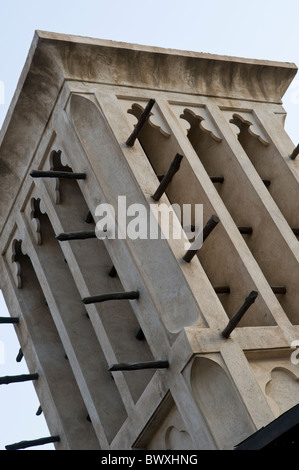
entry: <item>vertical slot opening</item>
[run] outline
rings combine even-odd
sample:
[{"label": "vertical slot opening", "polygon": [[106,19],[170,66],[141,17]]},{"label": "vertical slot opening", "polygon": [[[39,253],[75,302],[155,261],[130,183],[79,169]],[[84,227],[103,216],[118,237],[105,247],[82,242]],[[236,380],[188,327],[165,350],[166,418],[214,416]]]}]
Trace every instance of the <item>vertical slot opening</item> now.
[{"label": "vertical slot opening", "polygon": [[[215,174],[223,176],[223,183],[218,185],[218,192],[231,215],[237,227],[247,227],[252,229],[252,234],[244,234],[244,239],[251,251],[271,287],[286,286],[286,294],[278,294],[277,298],[291,322],[298,323],[298,315],[296,311],[296,304],[299,300],[295,285],[294,276],[291,272],[299,273],[298,265],[263,205],[262,201],[250,183],[244,170],[232,154],[229,146],[224,140],[219,144],[208,134],[202,130],[195,119],[188,116],[191,127],[188,134],[191,143],[209,175]],[[235,279],[236,287],[239,283],[242,272],[241,262],[237,258],[226,261],[221,270],[227,271],[229,265],[229,276],[231,284]],[[263,307],[258,316],[253,315],[253,318],[260,318],[258,325],[272,325],[274,321],[270,312]],[[205,254],[212,242],[209,238],[200,251],[199,257],[208,273],[209,267],[205,260]],[[229,244],[224,245],[220,242],[219,246],[222,246],[222,253],[217,252],[216,242],[214,246],[215,250],[210,250],[210,254],[221,260],[224,252],[229,253]],[[232,305],[228,305],[231,301],[232,295],[226,297],[222,295],[225,308],[227,312],[232,310]],[[250,314],[258,308],[259,302],[251,308]],[[261,176],[268,179],[270,174],[266,173]],[[242,136],[245,129],[249,126],[242,126]],[[248,286],[251,291],[254,286]],[[211,279],[214,275],[208,274]],[[239,265],[239,270],[235,267]],[[255,326],[255,322],[250,325]]]},{"label": "vertical slot opening", "polygon": [[[75,364],[77,381],[80,374],[83,377],[94,405],[96,408],[109,442],[113,439],[127,416],[120,394],[107,369],[107,362],[105,356],[89,318],[82,300],[58,242],[55,238],[55,234],[47,214],[40,213],[36,205],[35,216],[40,220],[41,245],[36,248],[42,268],[46,276],[48,284],[53,296],[56,320],[59,324],[66,342],[73,357],[69,358],[71,364]],[[89,414],[92,420],[92,413]]]},{"label": "vertical slot opening", "polygon": [[[154,359],[146,340],[138,341],[135,336],[141,329],[133,308],[133,304],[128,300],[112,300],[94,305],[98,312],[101,322],[108,337],[118,362],[131,362],[150,361]],[[91,296],[125,291],[118,276],[109,276],[112,266],[112,262],[105,245],[104,241],[97,239],[75,240],[68,242],[74,254],[83,277]],[[65,232],[75,232],[95,229],[95,224],[93,220],[87,225],[85,219],[89,209],[77,182],[73,180],[61,180],[59,184],[60,198],[60,204],[56,206],[56,211]],[[142,370],[137,373],[127,372],[123,373],[134,401],[136,402],[141,395],[154,374],[154,370]],[[131,290],[135,290],[133,285]],[[115,268],[117,273],[117,264]]]},{"label": "vertical slot opening", "polygon": [[[198,251],[197,255],[213,287],[228,286],[231,293],[219,294],[219,298],[229,318],[237,311],[244,297],[255,288],[250,277],[241,260],[237,254],[226,232],[220,223]],[[172,204],[178,204],[182,212],[184,203],[193,207],[197,204],[203,204],[203,225],[205,225],[214,212],[208,199],[187,159],[183,158],[179,170],[166,190],[166,194]],[[176,153],[182,153],[177,141],[173,135],[167,138],[147,121],[139,136],[139,141],[157,176],[165,173]],[[200,126],[200,120],[189,115],[188,119],[191,126],[187,136],[209,175],[218,176],[223,175],[221,166],[219,167],[219,160],[224,157],[221,153],[224,144],[214,140],[209,133],[204,132]],[[271,325],[275,323],[271,313],[262,300],[258,299],[252,307],[249,315],[243,317],[240,326],[250,326]],[[133,105],[131,112],[135,109]]]},{"label": "vertical slot opening", "polygon": [[[234,220],[240,220],[244,224],[244,217],[246,213],[247,223],[253,230],[252,235],[245,237],[247,244],[271,287],[284,286],[286,289],[284,294],[277,293],[277,298],[289,319],[294,324],[298,324],[299,320],[297,309],[299,298],[298,290],[296,286],[299,273],[299,266],[290,249],[264,207],[258,195],[243,177],[243,186],[231,183],[230,196],[223,195],[224,201],[230,208]],[[288,174],[284,163],[272,145],[266,145],[250,131],[251,124],[234,115],[231,122],[240,128],[238,139],[242,147],[263,181],[268,180],[271,184],[268,189],[289,223],[296,226],[298,222],[298,211],[295,210],[294,196],[298,191],[298,187],[293,187],[294,179]],[[235,171],[236,181],[241,181]],[[239,203],[234,205],[233,200]]]},{"label": "vertical slot opening", "polygon": [[267,185],[269,191],[275,202],[281,211],[291,228],[299,228],[299,215],[297,207],[298,184],[294,177],[287,166],[283,158],[273,144],[267,144],[256,135],[253,135],[251,129],[252,123],[246,121],[236,114],[234,114],[230,122],[236,125],[240,130],[238,137],[240,143],[260,177]]},{"label": "vertical slot opening", "polygon": [[[75,448],[83,448],[98,449],[98,441],[92,427],[85,421],[86,409],[69,363],[65,357],[65,350],[50,311],[36,273],[29,256],[22,253],[22,241],[14,241],[14,262],[19,264],[21,276],[21,287],[16,291],[22,314],[31,337],[40,364],[44,373],[54,403],[63,426],[67,425],[65,429],[69,440],[69,444]],[[25,330],[21,330],[20,334],[23,345],[23,350],[26,360],[26,349],[27,343]],[[57,424],[53,420],[53,412],[45,415],[50,425],[57,429]],[[44,396],[41,383],[37,380],[34,385],[39,395]],[[57,411],[54,410],[54,417]]]}]

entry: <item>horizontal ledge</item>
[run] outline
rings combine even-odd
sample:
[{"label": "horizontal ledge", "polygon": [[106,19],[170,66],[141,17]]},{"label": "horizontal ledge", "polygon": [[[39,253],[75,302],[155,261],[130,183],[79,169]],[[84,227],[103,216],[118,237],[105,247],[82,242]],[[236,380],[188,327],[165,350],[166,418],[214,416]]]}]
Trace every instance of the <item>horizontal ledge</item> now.
[{"label": "horizontal ledge", "polygon": [[61,171],[51,171],[53,170],[47,171],[33,170],[30,172],[30,176],[34,178],[55,178],[76,179],[85,179],[86,177],[86,173],[77,173]]},{"label": "horizontal ledge", "polygon": [[33,440],[23,441],[14,444],[6,445],[5,448],[7,450],[17,450],[35,446],[43,445],[45,444],[59,442],[61,437],[57,436],[49,436],[51,437],[47,437]]},{"label": "horizontal ledge", "polygon": [[170,362],[161,360],[159,361],[142,362],[134,363],[123,363],[115,364],[111,365],[108,369],[110,371],[129,371],[133,370],[154,369],[167,368],[169,367],[169,363]]},{"label": "horizontal ledge", "polygon": [[83,298],[82,301],[84,304],[88,304],[102,302],[112,300],[121,300],[126,299],[131,300],[138,299],[139,297],[139,292],[137,291],[130,291],[128,292],[121,292],[111,293],[100,295]]}]

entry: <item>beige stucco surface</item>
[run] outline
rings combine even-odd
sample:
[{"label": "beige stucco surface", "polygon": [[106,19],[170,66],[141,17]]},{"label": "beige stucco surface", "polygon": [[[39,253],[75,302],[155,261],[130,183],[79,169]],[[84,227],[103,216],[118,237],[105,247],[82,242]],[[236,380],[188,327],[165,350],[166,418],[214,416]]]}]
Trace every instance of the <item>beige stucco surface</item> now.
[{"label": "beige stucco surface", "polygon": [[[291,344],[299,334],[298,299],[299,258],[298,239],[293,230],[299,228],[297,205],[299,186],[299,162],[289,157],[295,147],[283,127],[285,113],[281,100],[297,71],[294,64],[210,55],[195,52],[170,50],[38,31],[35,35],[15,94],[0,134],[0,285],[11,313],[21,319],[15,328],[30,371],[40,373],[35,387],[51,433],[61,437],[56,449],[230,449],[295,404],[298,393],[298,372],[291,360]],[[202,204],[204,223],[214,214],[221,220],[191,262],[183,261],[186,239],[122,239],[58,241],[55,237],[58,233],[94,230],[95,224],[84,221],[89,210],[96,221],[95,210],[100,203],[107,203],[116,208],[119,196],[126,197],[127,204],[141,204],[149,210],[152,206]],[[177,152],[184,157],[180,168],[160,200],[154,204],[152,197]],[[110,364],[155,361],[169,361],[168,369],[108,372]],[[226,340],[221,333],[252,290],[258,291],[258,298]],[[29,171],[55,169],[86,173],[85,180],[33,179]],[[83,304],[84,297],[122,291],[139,291],[139,299]],[[150,98],[156,100],[151,114],[133,147],[126,146],[126,142]],[[217,294],[215,287],[229,287],[229,293]],[[240,234],[240,227],[252,227],[252,234]],[[173,226],[183,232],[178,217],[173,217]],[[141,342],[135,335],[141,327],[145,337]],[[276,294],[274,287],[285,287],[285,294]],[[223,183],[214,183],[210,177],[223,177]],[[117,270],[116,278],[108,274],[113,265]],[[120,225],[123,214],[116,213],[116,224]]]}]

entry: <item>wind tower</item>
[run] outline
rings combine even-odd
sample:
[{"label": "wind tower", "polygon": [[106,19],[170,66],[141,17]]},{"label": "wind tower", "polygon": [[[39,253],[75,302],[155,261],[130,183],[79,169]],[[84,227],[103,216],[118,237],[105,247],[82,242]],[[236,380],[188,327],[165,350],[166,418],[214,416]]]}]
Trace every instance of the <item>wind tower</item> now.
[{"label": "wind tower", "polygon": [[[57,450],[132,449],[178,450],[231,449],[294,407],[298,403],[299,368],[291,359],[293,341],[299,338],[299,244],[299,166],[296,149],[284,129],[285,112],[281,101],[298,68],[291,64],[172,50],[38,31],[35,37],[0,135],[0,285],[11,316],[10,320],[20,342],[19,361],[24,355],[30,373],[27,377],[2,377],[1,382],[32,380]],[[203,246],[198,250],[184,238],[117,237],[96,238],[97,207],[105,203],[115,208],[117,228],[126,216],[127,227],[134,222],[134,207],[168,208],[172,227],[186,235],[188,231],[172,207],[203,205]],[[118,210],[121,200],[131,212]]]}]

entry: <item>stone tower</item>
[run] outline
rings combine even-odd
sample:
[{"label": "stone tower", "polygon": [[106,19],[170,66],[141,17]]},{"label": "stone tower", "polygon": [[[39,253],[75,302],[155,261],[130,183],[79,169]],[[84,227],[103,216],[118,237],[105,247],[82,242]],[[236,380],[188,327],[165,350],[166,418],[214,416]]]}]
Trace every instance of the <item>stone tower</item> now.
[{"label": "stone tower", "polygon": [[[184,450],[231,449],[298,403],[299,368],[291,358],[293,341],[299,338],[299,244],[299,212],[296,208],[299,194],[299,164],[294,146],[284,129],[285,112],[281,100],[297,70],[294,64],[244,59],[164,49],[37,31],[0,135],[0,183],[1,256],[0,283],[21,348],[31,374],[19,380],[32,380],[57,450],[126,449]],[[199,204],[203,209],[204,244],[197,251],[184,236],[158,238],[121,236],[96,238],[97,208],[101,203],[114,207],[117,228],[126,216],[128,225],[135,215],[118,208],[120,199],[127,207],[168,208],[172,227],[184,234],[188,231],[173,208]]]}]

